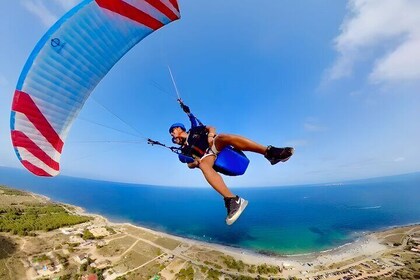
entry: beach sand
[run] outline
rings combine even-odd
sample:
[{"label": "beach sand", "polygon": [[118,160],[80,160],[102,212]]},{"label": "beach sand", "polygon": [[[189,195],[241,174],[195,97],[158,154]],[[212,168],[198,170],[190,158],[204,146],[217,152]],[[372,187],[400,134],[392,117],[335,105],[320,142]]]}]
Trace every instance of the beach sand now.
[{"label": "beach sand", "polygon": [[[115,227],[122,227],[134,228],[138,230],[147,232],[162,237],[176,240],[186,245],[185,248],[191,248],[195,247],[206,252],[216,251],[242,261],[247,264],[254,265],[266,264],[276,266],[281,266],[287,272],[282,274],[285,276],[298,276],[307,275],[308,273],[315,274],[321,269],[328,271],[334,271],[334,269],[324,269],[336,266],[341,263],[345,266],[350,266],[371,259],[379,257],[390,249],[390,246],[384,244],[384,240],[378,237],[384,235],[382,231],[376,233],[374,232],[365,234],[353,242],[329,250],[304,254],[290,255],[282,255],[278,254],[268,255],[241,248],[227,246],[199,241],[172,235],[128,223],[117,223],[108,221],[105,217],[85,212],[83,208],[79,207],[75,207],[77,214],[93,216],[101,219],[106,223]],[[415,229],[420,230],[420,226],[417,225],[407,226],[407,229]],[[398,227],[395,229],[400,229],[405,227]]]},{"label": "beach sand", "polygon": [[[52,262],[57,263],[54,256],[58,254],[68,259],[71,268],[57,270],[58,265],[46,276],[52,276],[67,273],[78,273],[83,265],[82,256],[88,256],[96,267],[104,267],[101,273],[105,279],[114,279],[121,275],[129,279],[150,279],[154,275],[160,275],[161,279],[175,279],[177,274],[193,270],[194,279],[206,279],[216,271],[218,279],[234,279],[239,276],[254,279],[260,276],[267,278],[275,278],[295,276],[299,279],[340,279],[344,276],[351,276],[353,280],[375,275],[384,277],[405,269],[403,262],[418,258],[417,254],[406,250],[412,236],[420,237],[420,225],[415,225],[396,228],[378,232],[365,234],[353,242],[327,251],[296,255],[263,254],[240,248],[214,244],[172,235],[128,223],[111,222],[105,217],[87,212],[81,207],[57,202],[71,214],[93,217],[91,221],[66,228],[44,233],[39,231],[36,237],[16,237],[9,234],[5,235],[19,245],[20,251],[11,257],[15,263],[18,258],[24,263],[38,254],[51,256]],[[45,276],[42,270],[36,269],[36,265],[31,263],[25,265],[27,279],[33,279]],[[30,196],[38,203],[51,203],[52,201],[47,197],[31,193]],[[81,239],[81,233],[87,230],[94,234],[96,238],[92,240]],[[13,262],[6,259],[4,268],[12,275],[10,265]],[[13,196],[2,200],[13,202]],[[19,198],[26,202],[28,198]]]}]

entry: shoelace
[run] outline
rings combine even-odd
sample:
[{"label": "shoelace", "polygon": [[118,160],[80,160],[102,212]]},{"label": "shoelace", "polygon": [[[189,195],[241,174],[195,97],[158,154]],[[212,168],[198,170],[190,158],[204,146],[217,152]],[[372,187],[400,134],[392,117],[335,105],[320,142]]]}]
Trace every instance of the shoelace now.
[{"label": "shoelace", "polygon": [[230,198],[226,200],[225,201],[225,206],[227,209],[227,214],[229,215],[231,212],[231,210],[238,206],[240,199],[237,195],[236,197]]},{"label": "shoelace", "polygon": [[232,209],[232,205],[233,207],[235,202],[236,204],[236,201],[237,197],[235,197],[231,198],[225,199],[225,206],[227,209],[227,214],[229,214],[231,209]]}]

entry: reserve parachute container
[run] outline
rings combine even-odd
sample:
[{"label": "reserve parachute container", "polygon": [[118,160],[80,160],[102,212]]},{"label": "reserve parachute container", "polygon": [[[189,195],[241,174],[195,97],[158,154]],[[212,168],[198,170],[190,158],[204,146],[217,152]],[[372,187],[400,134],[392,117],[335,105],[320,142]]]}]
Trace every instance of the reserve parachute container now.
[{"label": "reserve parachute container", "polygon": [[180,14],[177,0],[84,0],[55,23],[40,40],[30,55],[23,69],[17,84],[12,103],[11,114],[11,139],[17,156],[23,166],[35,175],[48,177],[55,176],[59,173],[60,167],[59,163],[66,137],[72,124],[92,91],[118,60],[134,46],[148,35],[169,23],[180,18]]}]

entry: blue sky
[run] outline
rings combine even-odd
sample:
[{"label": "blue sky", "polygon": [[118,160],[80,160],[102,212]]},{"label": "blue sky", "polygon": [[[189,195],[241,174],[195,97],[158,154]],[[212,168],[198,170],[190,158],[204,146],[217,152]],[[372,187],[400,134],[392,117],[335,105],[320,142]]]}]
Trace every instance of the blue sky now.
[{"label": "blue sky", "polygon": [[[219,132],[241,134],[263,144],[282,146],[290,145],[296,148],[296,155],[287,164],[272,166],[261,156],[250,154],[251,163],[245,176],[225,179],[229,186],[274,186],[332,182],[420,171],[420,127],[418,123],[420,116],[420,2],[415,0],[289,1],[266,0],[262,1],[238,0],[226,1],[179,0],[182,18],[147,37],[120,60],[96,88],[72,128],[66,142],[61,161],[61,175],[147,184],[183,186],[207,186],[199,170],[190,170],[165,149],[149,146],[133,133],[170,143],[167,128],[172,122],[188,122],[175,101],[176,96],[166,67],[170,65],[183,99],[203,122],[215,126]],[[9,121],[11,100],[22,67],[36,43],[54,22],[79,1],[59,0],[8,0],[0,2],[0,166],[22,168],[14,153],[10,140]]]}]

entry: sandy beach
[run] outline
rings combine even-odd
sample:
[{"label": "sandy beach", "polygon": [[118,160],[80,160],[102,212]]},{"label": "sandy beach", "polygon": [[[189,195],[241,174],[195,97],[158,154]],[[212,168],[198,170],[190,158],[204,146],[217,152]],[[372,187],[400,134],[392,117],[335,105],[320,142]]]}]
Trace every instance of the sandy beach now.
[{"label": "sandy beach", "polygon": [[52,205],[63,208],[68,214],[77,217],[90,217],[89,221],[46,232],[37,231],[35,235],[25,237],[4,233],[0,236],[15,248],[6,258],[0,259],[0,276],[6,279],[27,279],[38,279],[59,276],[65,277],[82,273],[87,277],[91,275],[100,275],[105,279],[177,279],[183,275],[188,279],[254,279],[258,278],[273,279],[292,277],[311,280],[320,279],[329,279],[338,280],[345,276],[354,279],[367,279],[374,275],[385,278],[392,275],[405,272],[407,264],[419,257],[413,240],[420,240],[420,225],[393,228],[363,235],[355,241],[326,251],[295,255],[264,254],[240,248],[214,244],[173,235],[124,222],[112,222],[103,216],[87,212],[81,207],[52,201],[47,197],[32,193],[26,195],[22,193],[8,195],[0,190],[2,207],[17,205],[37,204],[41,207]]},{"label": "sandy beach", "polygon": [[[338,247],[323,251],[304,254],[288,255],[275,254],[269,255],[260,253],[245,249],[200,241],[177,236],[157,231],[129,223],[125,223],[111,222],[102,216],[86,212],[82,207],[75,207],[77,215],[87,215],[104,220],[108,224],[117,227],[125,226],[126,227],[131,227],[157,235],[162,237],[174,239],[186,244],[190,247],[195,246],[211,251],[214,250],[230,256],[245,263],[257,265],[261,264],[280,265],[284,267],[290,267],[294,272],[288,273],[293,276],[301,274],[302,271],[307,272],[314,268],[324,267],[328,267],[347,260],[356,259],[365,256],[375,257],[388,250],[390,246],[384,245],[384,241],[378,238],[378,232],[365,233],[353,242],[342,245]],[[406,228],[415,228],[420,229],[420,225],[411,225]],[[399,229],[402,227],[392,227],[388,230]],[[379,233],[383,233],[381,230]]]}]

